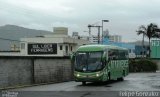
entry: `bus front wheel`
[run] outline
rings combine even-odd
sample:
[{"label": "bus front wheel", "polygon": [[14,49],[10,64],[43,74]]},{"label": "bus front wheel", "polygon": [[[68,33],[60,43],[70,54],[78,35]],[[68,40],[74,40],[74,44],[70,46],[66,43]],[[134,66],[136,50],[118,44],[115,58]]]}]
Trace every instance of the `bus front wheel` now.
[{"label": "bus front wheel", "polygon": [[122,77],[116,79],[119,81],[123,81],[124,79],[125,73],[124,69],[123,72]]},{"label": "bus front wheel", "polygon": [[83,80],[82,85],[86,85],[86,82],[84,81]]}]

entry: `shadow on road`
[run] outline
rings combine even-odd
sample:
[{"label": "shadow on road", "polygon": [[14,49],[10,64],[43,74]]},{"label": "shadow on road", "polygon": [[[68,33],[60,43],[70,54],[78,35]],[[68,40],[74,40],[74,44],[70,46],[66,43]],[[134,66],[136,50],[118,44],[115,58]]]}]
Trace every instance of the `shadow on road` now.
[{"label": "shadow on road", "polygon": [[99,86],[112,87],[111,84],[119,82],[123,82],[122,81],[112,80],[111,81],[101,82],[89,82],[85,84],[87,85],[81,85],[83,84],[77,86],[94,86],[95,88],[95,86],[99,87]]}]

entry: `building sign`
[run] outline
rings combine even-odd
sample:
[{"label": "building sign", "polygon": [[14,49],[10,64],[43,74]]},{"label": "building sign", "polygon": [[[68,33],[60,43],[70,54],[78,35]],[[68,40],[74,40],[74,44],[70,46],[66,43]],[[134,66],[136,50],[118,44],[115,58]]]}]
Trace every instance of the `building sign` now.
[{"label": "building sign", "polygon": [[57,44],[47,43],[37,43],[33,44],[28,44],[28,52],[29,56],[31,54],[57,54]]},{"label": "building sign", "polygon": [[152,46],[158,46],[156,47],[160,46],[160,40],[152,40]]},{"label": "building sign", "polygon": [[160,58],[160,40],[152,40],[151,43],[151,58]]}]

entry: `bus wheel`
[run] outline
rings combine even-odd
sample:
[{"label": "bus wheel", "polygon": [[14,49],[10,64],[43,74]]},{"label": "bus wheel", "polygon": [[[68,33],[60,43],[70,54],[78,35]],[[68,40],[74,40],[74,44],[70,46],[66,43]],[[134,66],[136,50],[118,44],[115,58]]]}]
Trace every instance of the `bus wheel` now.
[{"label": "bus wheel", "polygon": [[83,80],[82,85],[86,85],[86,82],[84,81]]},{"label": "bus wheel", "polygon": [[125,71],[123,69],[123,72],[122,77],[116,79],[119,81],[123,81],[125,79],[123,78],[125,75]]},{"label": "bus wheel", "polygon": [[120,81],[123,81],[124,79],[125,78],[121,77],[116,80]]},{"label": "bus wheel", "polygon": [[123,76],[125,76],[125,70],[123,70]]}]

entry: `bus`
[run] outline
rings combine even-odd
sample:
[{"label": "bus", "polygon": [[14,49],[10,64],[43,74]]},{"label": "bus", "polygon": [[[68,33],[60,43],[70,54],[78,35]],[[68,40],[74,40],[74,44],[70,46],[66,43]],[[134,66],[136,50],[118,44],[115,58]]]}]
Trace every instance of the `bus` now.
[{"label": "bus", "polygon": [[80,46],[71,58],[74,65],[74,77],[76,82],[82,82],[83,85],[87,84],[85,83],[88,82],[104,82],[110,80],[119,80],[123,81],[123,78],[129,73],[128,58],[128,49],[116,46],[108,45],[83,45],[85,46]]}]

